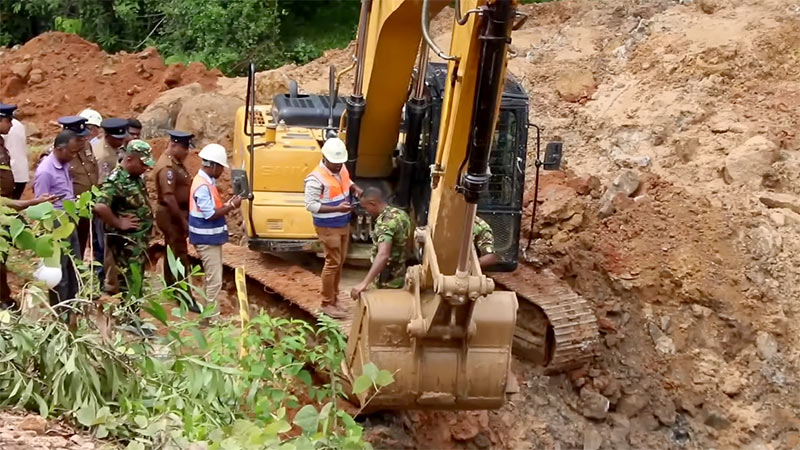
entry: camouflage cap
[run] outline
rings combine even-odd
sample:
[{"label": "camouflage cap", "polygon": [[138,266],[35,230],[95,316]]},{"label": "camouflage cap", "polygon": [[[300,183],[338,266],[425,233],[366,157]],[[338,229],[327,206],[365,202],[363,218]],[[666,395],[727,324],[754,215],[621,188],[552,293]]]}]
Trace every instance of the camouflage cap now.
[{"label": "camouflage cap", "polygon": [[150,167],[155,166],[155,161],[152,155],[151,147],[146,141],[136,139],[129,142],[126,147],[126,152],[138,155],[141,159],[144,164]]}]

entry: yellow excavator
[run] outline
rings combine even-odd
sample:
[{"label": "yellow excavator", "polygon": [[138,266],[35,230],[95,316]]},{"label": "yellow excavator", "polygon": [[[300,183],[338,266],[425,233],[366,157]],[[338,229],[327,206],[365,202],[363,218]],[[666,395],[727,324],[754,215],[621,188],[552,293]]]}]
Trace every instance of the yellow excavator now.
[{"label": "yellow excavator", "polygon": [[[321,160],[321,144],[332,134],[342,137],[348,149],[348,168],[361,186],[378,185],[392,193],[392,203],[410,211],[416,227],[414,238],[419,264],[408,268],[404,289],[367,290],[358,299],[346,352],[347,375],[357,378],[368,361],[395,374],[395,382],[370,401],[369,409],[490,409],[503,405],[518,311],[517,294],[497,289],[493,280],[482,273],[473,244],[472,226],[477,212],[494,228],[501,259],[498,269],[509,271],[516,268],[525,170],[528,104],[524,89],[505,72],[511,34],[527,17],[517,11],[517,0],[456,0],[449,52],[440,49],[429,33],[430,19],[452,2],[448,0],[362,0],[357,40],[353,93],[344,99],[336,94],[342,73],[331,67],[329,95],[301,94],[293,83],[287,93],[276,95],[271,105],[255,104],[255,69],[251,64],[246,105],[237,112],[234,145],[233,185],[247,200],[241,205],[251,248],[267,252],[314,251],[316,238],[310,214],[304,208],[303,179]],[[366,214],[357,212],[350,227],[354,241],[368,242],[372,224]],[[559,167],[560,145],[547,146],[546,165]],[[447,64],[429,63],[429,52],[434,53]],[[539,338],[553,343],[552,327]]]}]

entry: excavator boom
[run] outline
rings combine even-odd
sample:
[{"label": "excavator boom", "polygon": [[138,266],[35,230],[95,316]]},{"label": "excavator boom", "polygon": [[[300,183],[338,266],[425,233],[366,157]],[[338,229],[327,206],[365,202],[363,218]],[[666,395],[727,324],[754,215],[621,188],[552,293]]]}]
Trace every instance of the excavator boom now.
[{"label": "excavator boom", "polygon": [[[360,375],[364,364],[371,362],[394,373],[396,382],[371,400],[368,408],[486,409],[499,407],[503,404],[516,318],[517,298],[513,292],[494,291],[494,281],[482,274],[472,242],[472,228],[479,196],[489,182],[489,157],[505,76],[507,49],[516,12],[514,0],[458,0],[448,55],[436,47],[426,29],[431,8],[431,1],[372,1],[373,12],[380,18],[381,28],[370,26],[367,42],[374,38],[380,45],[384,36],[398,32],[391,27],[408,21],[407,14],[419,14],[420,33],[425,37],[424,52],[428,45],[449,62],[436,159],[431,169],[433,189],[426,228],[418,228],[415,238],[423,248],[423,264],[408,268],[404,290],[379,289],[363,293],[358,303],[348,343],[346,362],[352,376]],[[358,155],[360,169],[367,130],[373,126],[362,124]],[[404,26],[406,46],[416,48],[418,42]],[[374,102],[367,91],[365,123]],[[378,62],[372,61],[371,81],[375,82]],[[392,14],[402,14],[402,20],[393,21]]]}]

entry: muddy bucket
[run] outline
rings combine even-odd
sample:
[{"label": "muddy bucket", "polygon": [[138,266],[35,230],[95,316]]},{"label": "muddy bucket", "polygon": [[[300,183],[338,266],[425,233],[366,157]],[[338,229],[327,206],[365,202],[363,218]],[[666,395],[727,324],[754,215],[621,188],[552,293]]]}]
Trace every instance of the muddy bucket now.
[{"label": "muddy bucket", "polygon": [[[434,324],[423,337],[415,337],[409,331],[409,323],[413,315],[414,296],[406,290],[381,289],[363,292],[356,306],[346,356],[347,375],[352,381],[361,375],[363,365],[372,362],[379,368],[393,373],[395,382],[379,391],[375,397],[370,391],[358,399],[362,406],[367,398],[372,398],[364,409],[370,411],[389,409],[493,409],[503,405],[508,372],[511,360],[511,349],[516,320],[517,300],[515,293],[503,291],[493,293],[476,301],[470,325],[456,328]],[[433,307],[438,300],[433,294],[423,295],[421,305],[424,310]]]}]

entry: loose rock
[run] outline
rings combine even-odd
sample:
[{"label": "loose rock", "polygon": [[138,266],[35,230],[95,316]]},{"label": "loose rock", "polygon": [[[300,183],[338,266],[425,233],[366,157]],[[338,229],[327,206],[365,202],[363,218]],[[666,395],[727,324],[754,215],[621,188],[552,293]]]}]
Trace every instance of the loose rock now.
[{"label": "loose rock", "polygon": [[759,200],[765,205],[770,208],[786,208],[796,213],[800,214],[800,197],[790,194],[768,192],[759,193]]},{"label": "loose rock", "polygon": [[29,62],[21,62],[12,65],[10,69],[11,73],[19,78],[24,79],[28,76],[32,68],[32,64]]},{"label": "loose rock", "polygon": [[20,424],[20,429],[27,431],[34,431],[36,434],[41,435],[45,433],[47,425],[47,421],[43,417],[36,415],[31,415],[22,420]]},{"label": "loose rock", "polygon": [[673,426],[676,420],[676,409],[673,401],[668,398],[662,398],[653,404],[653,414],[660,424],[667,426]]},{"label": "loose rock", "polygon": [[747,382],[740,372],[734,369],[729,369],[726,373],[720,385],[722,392],[729,396],[734,396],[740,393],[743,387]]},{"label": "loose rock", "polygon": [[603,444],[603,439],[599,432],[593,427],[589,426],[584,430],[583,441],[583,450],[599,450]]},{"label": "loose rock", "polygon": [[727,418],[723,412],[714,408],[710,408],[706,413],[704,420],[704,424],[718,430],[723,430],[729,428],[732,422]]},{"label": "loose rock", "polygon": [[725,181],[731,184],[743,184],[753,186],[760,186],[763,176],[777,159],[777,147],[774,143],[763,136],[756,136],[730,151],[725,159],[724,170],[724,175]]},{"label": "loose rock", "polygon": [[649,331],[654,343],[656,350],[663,354],[670,355],[674,354],[676,350],[674,341],[668,336],[654,323],[650,323],[648,326]]},{"label": "loose rock", "polygon": [[756,345],[758,352],[762,359],[766,360],[770,360],[774,358],[777,354],[778,350],[778,344],[775,338],[769,333],[763,331],[758,333],[756,340]]},{"label": "loose rock", "polygon": [[606,191],[601,200],[601,206],[597,215],[601,218],[609,217],[615,211],[614,202],[619,193],[627,197],[634,193],[639,186],[640,182],[639,177],[637,172],[633,170],[625,170],[616,177]]},{"label": "loose rock", "polygon": [[587,386],[585,386],[581,389],[580,396],[582,407],[582,413],[585,417],[589,418],[602,420],[606,417],[610,407],[610,400]]},{"label": "loose rock", "polygon": [[555,87],[562,99],[568,102],[578,102],[582,100],[591,98],[597,88],[597,83],[591,71],[585,70],[577,71],[566,71],[562,73],[556,81]]},{"label": "loose rock", "polygon": [[633,417],[640,413],[649,403],[648,397],[643,394],[638,393],[634,393],[622,397],[622,398],[617,405],[616,411],[626,417]]}]

